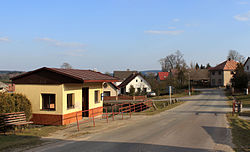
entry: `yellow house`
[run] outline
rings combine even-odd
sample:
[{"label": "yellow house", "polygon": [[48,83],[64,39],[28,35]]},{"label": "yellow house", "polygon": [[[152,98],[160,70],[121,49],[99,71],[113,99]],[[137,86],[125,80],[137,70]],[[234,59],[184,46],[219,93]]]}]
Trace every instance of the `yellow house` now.
[{"label": "yellow house", "polygon": [[69,124],[76,121],[76,112],[78,115],[78,120],[82,119],[82,116],[87,116],[98,115],[102,114],[103,110],[103,102],[102,98],[103,94],[103,86],[104,82],[116,82],[117,80],[113,77],[97,72],[90,70],[65,69],[51,68],[43,67],[39,69],[25,73],[21,75],[11,78],[12,81],[15,85],[15,92],[23,94],[31,101],[32,111],[32,120],[35,124],[56,125],[62,125]]},{"label": "yellow house", "polygon": [[233,60],[229,59],[216,66],[209,69],[210,72],[211,86],[225,86],[230,85],[231,87],[231,81],[234,72],[237,67],[238,62],[237,62]]}]

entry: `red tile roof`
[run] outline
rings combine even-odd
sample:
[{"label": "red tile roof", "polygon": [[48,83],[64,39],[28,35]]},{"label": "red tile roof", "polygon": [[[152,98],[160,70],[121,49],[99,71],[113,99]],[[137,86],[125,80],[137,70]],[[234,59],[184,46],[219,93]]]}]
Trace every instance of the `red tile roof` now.
[{"label": "red tile roof", "polygon": [[168,78],[169,74],[169,72],[158,72],[158,78],[161,80],[166,80]]},{"label": "red tile roof", "polygon": [[209,69],[210,70],[218,70],[231,71],[235,70],[237,67],[238,62],[237,62],[233,60],[227,59],[229,60],[227,60],[220,64],[214,67]]},{"label": "red tile roof", "polygon": [[23,77],[27,75],[29,75],[35,72],[37,72],[43,70],[47,70],[53,72],[70,77],[84,82],[114,82],[118,81],[117,78],[104,74],[90,70],[86,70],[72,69],[68,69],[50,68],[44,67],[42,68],[19,75],[15,77],[11,78],[11,80],[14,80]]}]

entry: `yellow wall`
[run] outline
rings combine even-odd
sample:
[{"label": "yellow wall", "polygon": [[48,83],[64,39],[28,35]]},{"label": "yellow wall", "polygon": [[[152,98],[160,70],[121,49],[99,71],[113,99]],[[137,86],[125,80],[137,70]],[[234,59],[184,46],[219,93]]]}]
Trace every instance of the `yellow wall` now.
[{"label": "yellow wall", "polygon": [[102,84],[103,83],[85,83],[84,82],[83,87],[88,87],[89,89],[89,109],[97,108],[98,107],[102,107],[103,105],[103,101],[100,101],[100,103],[95,103],[95,96],[94,92],[98,90],[99,90],[100,94],[103,93]]},{"label": "yellow wall", "polygon": [[[95,96],[94,92],[99,89],[100,94],[103,93],[102,84],[103,83],[85,83],[83,84],[73,84],[51,85],[30,85],[16,84],[15,86],[16,90],[15,91],[16,93],[20,93],[26,95],[29,100],[31,101],[32,109],[32,113],[41,114],[59,114],[61,115],[70,113],[83,110],[82,109],[82,88],[84,87],[88,87],[89,89],[89,109],[91,109],[104,106],[103,105],[103,101],[98,102],[100,103],[95,103]],[[41,94],[44,93],[56,94],[56,110],[54,111],[47,111],[41,110],[42,108],[42,98]],[[68,94],[73,92],[74,96],[75,107],[70,109],[67,109],[67,94]]]},{"label": "yellow wall", "polygon": [[232,82],[230,82],[232,78],[232,76],[231,71],[224,71],[224,86],[232,84],[230,83]]},{"label": "yellow wall", "polygon": [[[16,84],[15,87],[15,92],[18,93],[24,94],[30,101],[32,106],[32,113],[41,114],[62,114],[63,111],[61,102],[62,100],[63,85],[39,85],[31,84],[33,85]],[[57,94],[56,95],[56,110],[54,111],[45,111],[41,110],[42,108],[42,98],[41,93]]]}]

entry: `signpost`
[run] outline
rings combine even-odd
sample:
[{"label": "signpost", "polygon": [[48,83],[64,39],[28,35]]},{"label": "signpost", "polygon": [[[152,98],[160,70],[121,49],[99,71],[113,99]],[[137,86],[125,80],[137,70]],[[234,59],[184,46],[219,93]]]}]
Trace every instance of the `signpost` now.
[{"label": "signpost", "polygon": [[172,104],[171,96],[172,92],[172,88],[173,87],[169,86],[169,94],[170,100],[170,104]]}]

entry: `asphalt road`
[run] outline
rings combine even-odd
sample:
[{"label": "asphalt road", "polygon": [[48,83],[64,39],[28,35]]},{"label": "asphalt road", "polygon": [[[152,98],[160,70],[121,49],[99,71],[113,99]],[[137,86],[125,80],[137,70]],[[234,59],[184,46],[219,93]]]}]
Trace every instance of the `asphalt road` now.
[{"label": "asphalt road", "polygon": [[57,144],[47,145],[34,149],[34,151],[69,152],[73,151],[86,152],[162,152],[169,151],[173,152],[178,151],[182,152],[221,151],[232,151],[231,147],[231,132],[228,126],[225,114],[230,111],[230,109],[227,104],[222,90],[216,89],[204,89],[200,95],[189,98],[187,102],[173,109],[161,113],[143,120],[137,121],[133,124],[129,125],[109,131],[101,132],[84,136],[76,140],[72,140],[61,142]]}]

